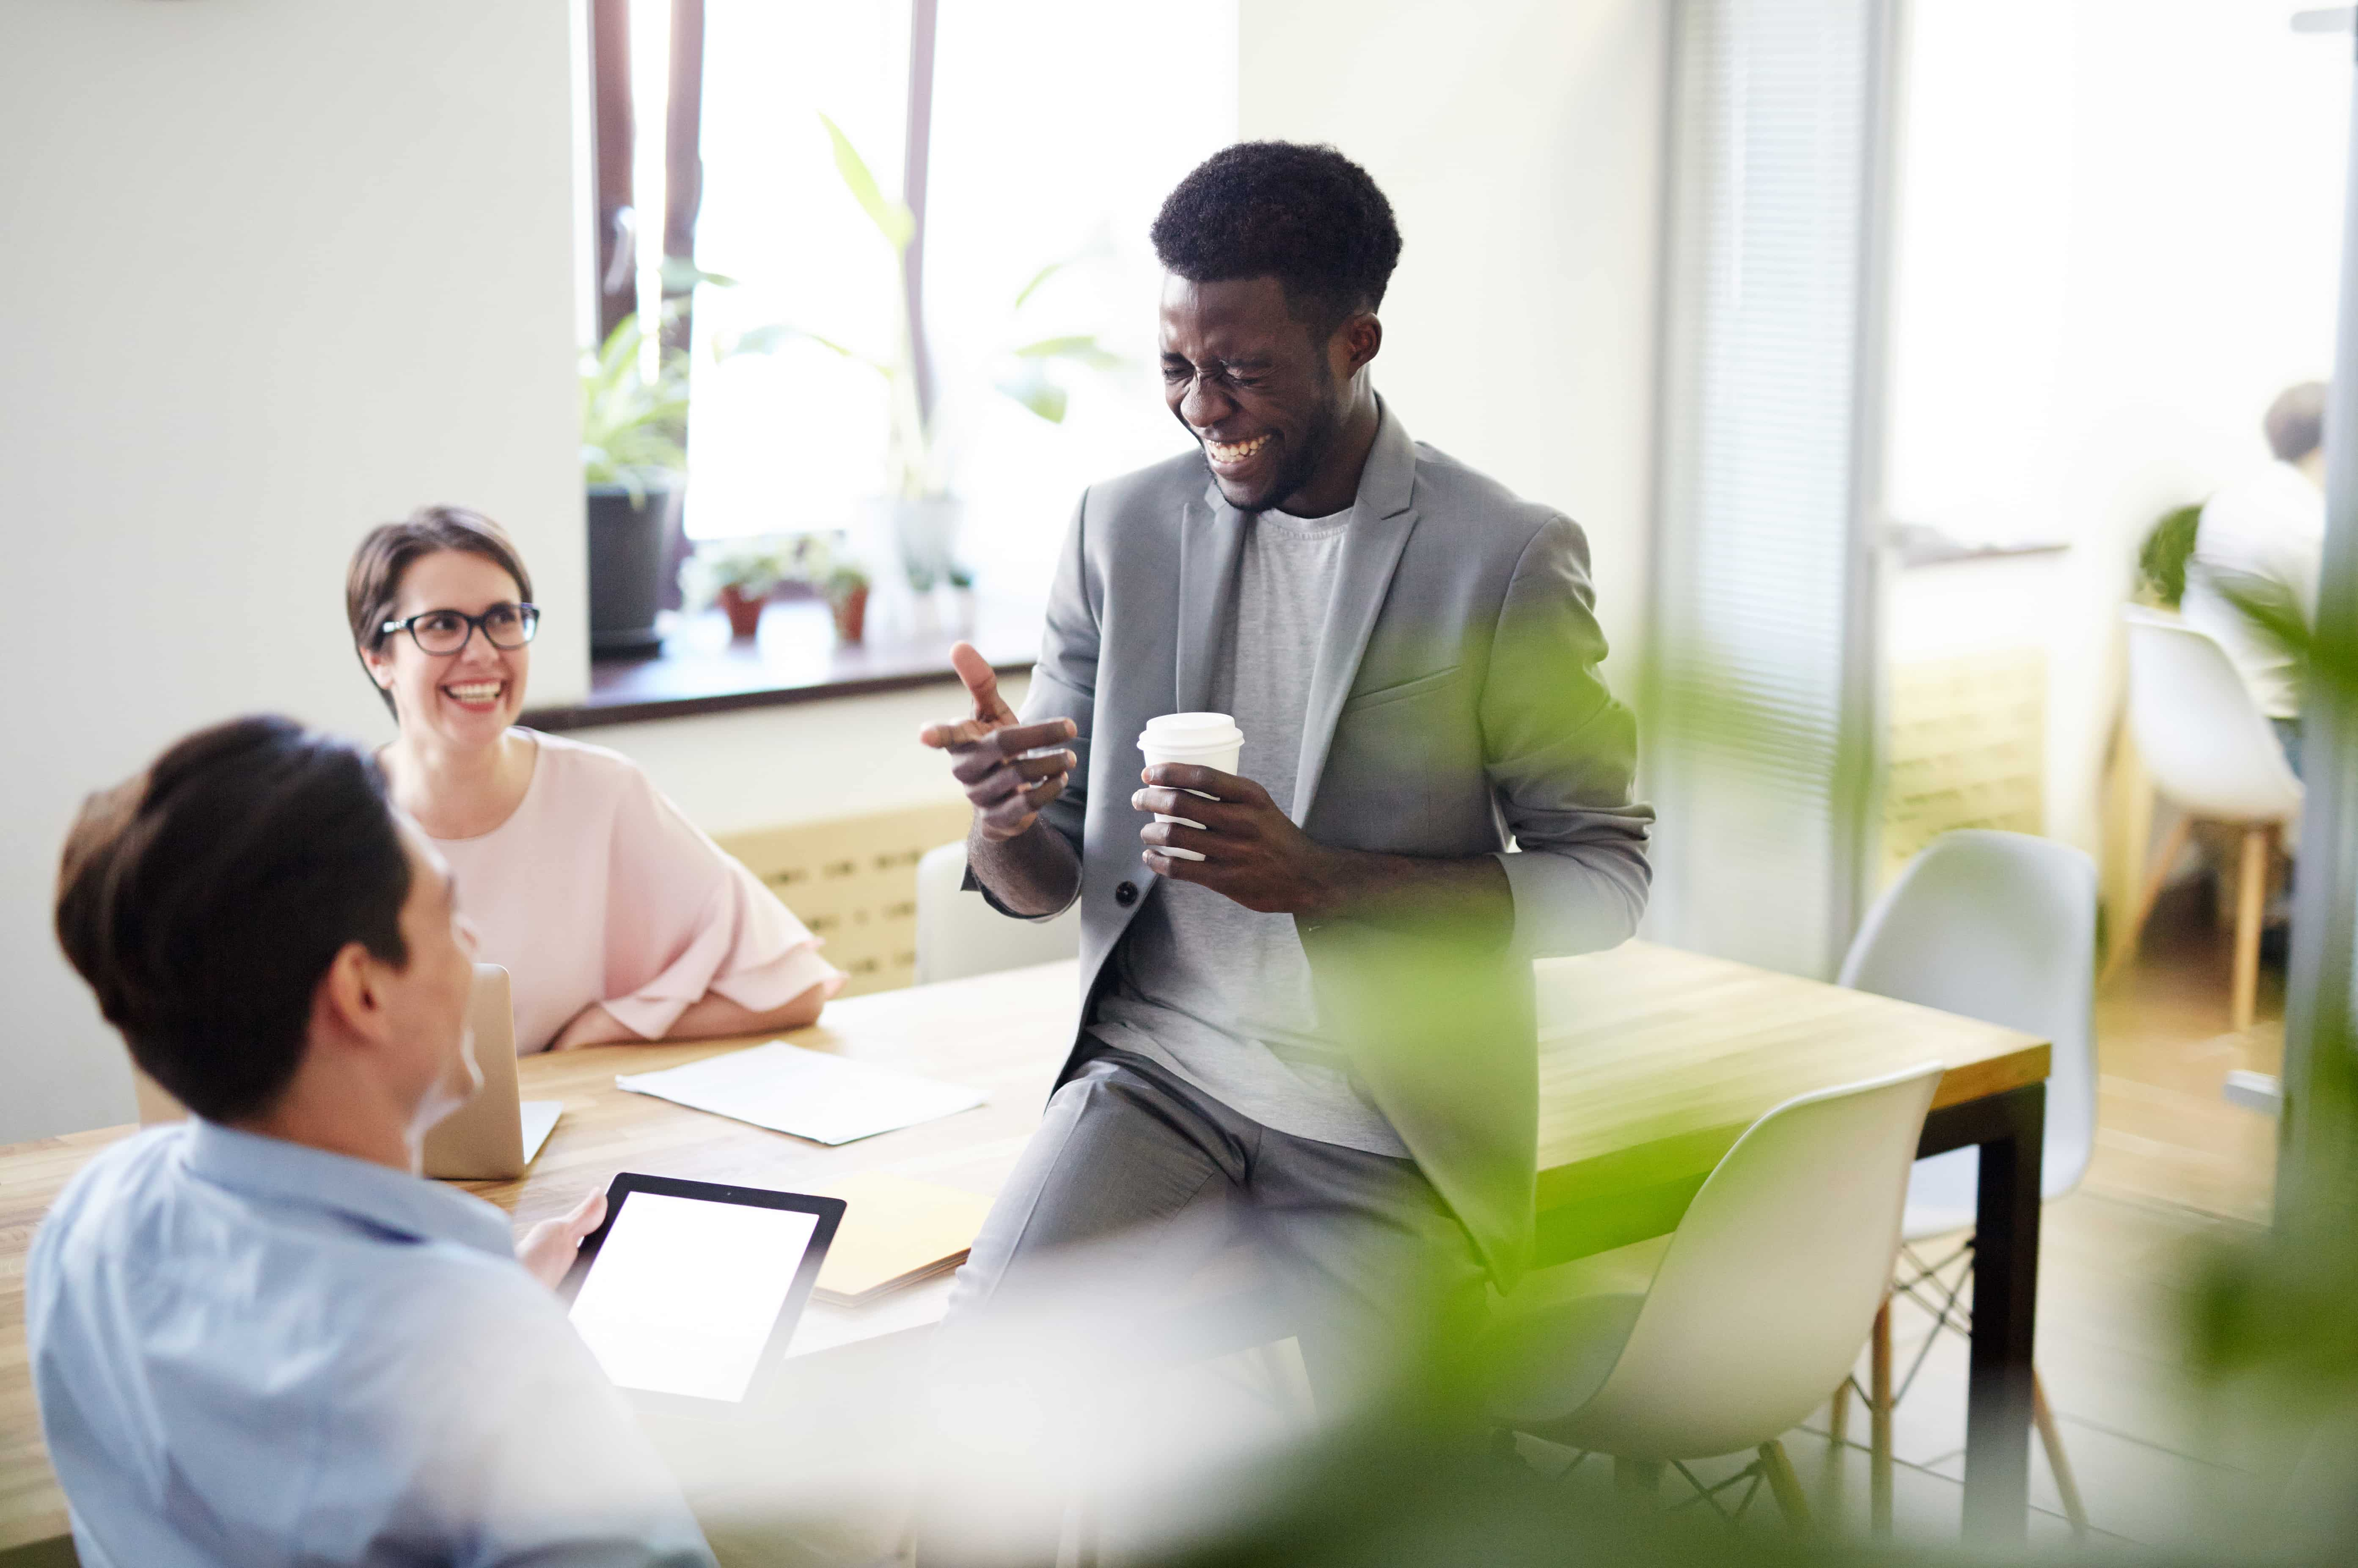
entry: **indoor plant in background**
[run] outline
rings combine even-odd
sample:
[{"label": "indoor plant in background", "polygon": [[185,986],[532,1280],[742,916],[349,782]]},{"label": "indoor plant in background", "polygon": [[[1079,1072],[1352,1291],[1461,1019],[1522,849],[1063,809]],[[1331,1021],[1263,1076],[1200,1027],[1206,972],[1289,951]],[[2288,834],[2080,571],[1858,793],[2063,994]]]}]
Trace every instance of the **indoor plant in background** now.
[{"label": "indoor plant in background", "polygon": [[[725,351],[770,351],[791,339],[805,338],[878,373],[889,395],[886,485],[855,529],[851,552],[882,580],[884,602],[903,600],[902,586],[925,604],[936,586],[968,589],[973,577],[957,552],[960,506],[950,488],[936,416],[922,405],[915,366],[925,353],[917,325],[909,319],[906,287],[893,289],[896,340],[890,354],[871,354],[797,326],[780,322],[747,331]],[[1049,424],[1062,424],[1069,405],[1069,390],[1060,375],[1067,367],[1106,372],[1122,363],[1093,333],[1066,333],[1027,341],[1006,351],[1011,369],[994,384],[999,390]],[[906,205],[885,198],[865,159],[832,119],[821,114],[841,182],[885,242],[895,272],[904,279],[916,222]],[[1019,314],[1065,262],[1043,266],[1018,294],[1011,310]]]},{"label": "indoor plant in background", "polygon": [[870,575],[855,562],[844,560],[831,566],[819,588],[827,601],[838,643],[858,645],[864,641],[865,619],[871,590]]},{"label": "indoor plant in background", "polygon": [[683,585],[687,600],[699,606],[716,604],[727,614],[734,638],[744,639],[756,635],[764,606],[780,584],[798,575],[798,547],[773,538],[756,537],[708,541],[700,545],[683,568]]},{"label": "indoor plant in background", "polygon": [[584,352],[580,364],[581,454],[588,502],[590,643],[593,656],[649,654],[661,647],[655,617],[685,487],[684,439],[689,391],[686,352],[651,342],[635,313],[620,321],[597,352]]},{"label": "indoor plant in background", "polygon": [[872,586],[870,572],[836,546],[834,535],[801,535],[780,557],[785,579],[801,584],[827,603],[838,643],[860,644],[864,640],[866,616]]}]

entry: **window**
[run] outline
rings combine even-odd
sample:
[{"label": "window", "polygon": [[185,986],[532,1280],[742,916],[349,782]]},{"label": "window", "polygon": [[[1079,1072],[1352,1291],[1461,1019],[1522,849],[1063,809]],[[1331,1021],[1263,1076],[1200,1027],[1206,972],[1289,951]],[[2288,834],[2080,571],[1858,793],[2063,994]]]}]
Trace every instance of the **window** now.
[{"label": "window", "polygon": [[[680,163],[654,153],[683,75],[651,60],[680,35],[678,7],[694,6],[702,27],[698,139],[702,187],[690,237],[697,266],[734,281],[695,290],[687,533],[694,537],[840,529],[888,485],[889,388],[876,371],[827,344],[886,362],[898,351],[900,277],[891,248],[845,186],[822,114],[842,129],[889,202],[915,197],[934,470],[965,506],[960,553],[992,583],[1037,583],[1085,484],[1180,450],[1153,373],[1157,268],[1145,235],[1154,210],[1177,178],[1235,135],[1235,6],[1047,0],[1017,10],[961,0],[882,0],[821,7],[762,0],[593,0],[628,6],[639,206],[654,211],[669,193],[648,190]],[[1051,374],[1067,395],[1061,423],[1050,423],[1001,389],[1040,369],[1011,351],[1053,338],[1093,336],[1118,363],[1056,365]],[[659,292],[664,236],[644,224],[637,236],[641,299]],[[928,130],[922,161],[908,157],[911,125]],[[753,340],[763,351],[714,354],[778,325]],[[601,99],[601,134],[616,115]]]}]

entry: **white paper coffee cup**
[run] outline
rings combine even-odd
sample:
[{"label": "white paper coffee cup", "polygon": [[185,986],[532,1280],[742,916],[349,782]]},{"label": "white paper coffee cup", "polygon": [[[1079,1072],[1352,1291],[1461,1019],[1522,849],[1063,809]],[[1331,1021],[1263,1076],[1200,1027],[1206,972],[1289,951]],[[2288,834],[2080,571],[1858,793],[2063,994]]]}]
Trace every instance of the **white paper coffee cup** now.
[{"label": "white paper coffee cup", "polygon": [[[1231,717],[1224,713],[1173,713],[1152,719],[1138,741],[1148,767],[1167,763],[1204,766],[1233,774],[1238,771],[1243,736]],[[1203,860],[1202,853],[1175,847],[1163,847],[1163,852],[1178,859]],[[1201,829],[1203,823],[1158,813],[1157,821],[1182,823]],[[1199,791],[1190,791],[1205,798],[1215,798]]]}]

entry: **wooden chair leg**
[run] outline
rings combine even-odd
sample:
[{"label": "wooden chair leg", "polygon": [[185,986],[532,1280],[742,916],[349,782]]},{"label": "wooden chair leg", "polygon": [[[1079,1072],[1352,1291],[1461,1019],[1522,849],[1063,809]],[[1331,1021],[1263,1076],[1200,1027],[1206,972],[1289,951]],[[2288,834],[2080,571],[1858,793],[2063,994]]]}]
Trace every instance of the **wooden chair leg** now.
[{"label": "wooden chair leg", "polygon": [[1831,1441],[1837,1446],[1843,1445],[1847,1440],[1851,1383],[1847,1377],[1834,1390],[1830,1401],[1829,1432]]},{"label": "wooden chair leg", "polygon": [[1808,1533],[1812,1524],[1811,1513],[1798,1478],[1780,1442],[1772,1440],[1758,1448],[1758,1453],[1765,1476],[1778,1506],[1788,1525],[1797,1533]]},{"label": "wooden chair leg", "polygon": [[2032,1390],[2034,1422],[2068,1519],[2076,1537],[2085,1539],[2089,1527],[2086,1511],[2041,1379],[2034,1368]]},{"label": "wooden chair leg", "polygon": [[2250,1028],[2255,1018],[2260,936],[2271,856],[2273,827],[2265,825],[2246,828],[2243,835],[2238,878],[2236,923],[2234,951],[2232,1026],[2238,1033]]},{"label": "wooden chair leg", "polygon": [[1893,1449],[1892,1430],[1892,1349],[1889,1299],[1887,1295],[1874,1321],[1871,1349],[1871,1389],[1868,1401],[1871,1431],[1870,1530],[1874,1537],[1888,1537],[1892,1525]]},{"label": "wooden chair leg", "polygon": [[2181,815],[2169,830],[2156,857],[2149,864],[2147,877],[2128,927],[2116,935],[2100,976],[2100,984],[2110,979],[2136,953],[2144,927],[2170,872],[2184,851],[2194,825],[2192,818]]}]

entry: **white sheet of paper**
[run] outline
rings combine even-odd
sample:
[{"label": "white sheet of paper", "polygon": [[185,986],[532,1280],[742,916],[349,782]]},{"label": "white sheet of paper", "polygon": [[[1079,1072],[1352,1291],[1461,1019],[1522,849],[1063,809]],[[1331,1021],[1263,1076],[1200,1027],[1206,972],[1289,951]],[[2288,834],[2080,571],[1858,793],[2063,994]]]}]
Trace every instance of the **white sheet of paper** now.
[{"label": "white sheet of paper", "polygon": [[623,1387],[719,1400],[742,1400],[817,1223],[813,1214],[637,1192],[627,1195],[570,1310],[571,1322],[613,1382]]},{"label": "white sheet of paper", "polygon": [[960,1112],[987,1103],[986,1092],[775,1042],[675,1068],[616,1077],[617,1087],[826,1144],[837,1145]]}]

